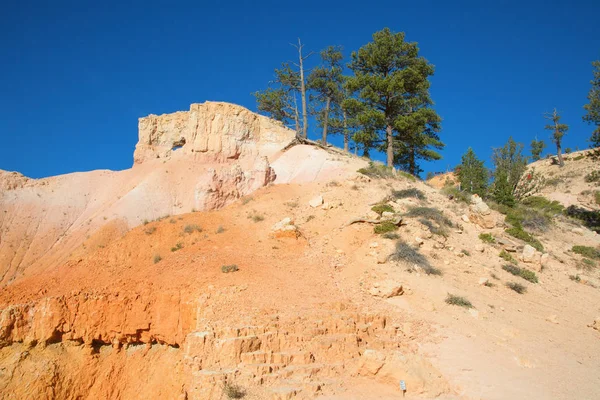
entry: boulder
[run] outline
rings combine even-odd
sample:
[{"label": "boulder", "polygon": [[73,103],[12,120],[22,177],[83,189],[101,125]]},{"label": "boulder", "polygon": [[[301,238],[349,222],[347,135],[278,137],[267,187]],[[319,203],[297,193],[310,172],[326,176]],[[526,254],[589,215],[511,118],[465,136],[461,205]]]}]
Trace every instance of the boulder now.
[{"label": "boulder", "polygon": [[319,206],[323,205],[324,201],[323,197],[322,195],[318,195],[309,201],[309,205],[313,208],[319,207]]},{"label": "boulder", "polygon": [[532,263],[540,259],[537,257],[539,257],[537,252],[535,248],[527,244],[527,245],[524,246],[523,251],[521,257],[522,261],[526,263]]},{"label": "boulder", "polygon": [[370,294],[376,297],[387,298],[398,296],[403,294],[403,288],[401,283],[395,281],[389,280],[380,282],[374,283],[372,288],[369,290]]},{"label": "boulder", "polygon": [[298,227],[294,225],[292,219],[289,217],[287,217],[272,226],[272,230],[274,237],[280,238],[283,237],[289,237],[298,238],[300,233],[299,232]]},{"label": "boulder", "polygon": [[540,270],[547,267],[550,259],[550,257],[548,253],[545,253],[541,255],[539,264],[540,268]]},{"label": "boulder", "polygon": [[480,214],[476,212],[471,212],[469,215],[469,221],[485,229],[493,229],[496,225],[496,221],[495,217],[491,214]]}]

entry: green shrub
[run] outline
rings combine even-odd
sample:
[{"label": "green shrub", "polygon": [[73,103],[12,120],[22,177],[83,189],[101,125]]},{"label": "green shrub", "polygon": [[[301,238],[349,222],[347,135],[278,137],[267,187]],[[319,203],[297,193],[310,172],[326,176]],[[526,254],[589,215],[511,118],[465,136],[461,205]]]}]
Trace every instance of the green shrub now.
[{"label": "green shrub", "polygon": [[575,253],[591,259],[595,259],[600,260],[600,250],[594,248],[589,246],[585,246],[577,245],[572,247],[572,251]]},{"label": "green shrub", "polygon": [[403,177],[413,182],[417,181],[416,180],[416,177],[411,174],[404,171],[397,171],[397,176]]},{"label": "green shrub", "polygon": [[526,292],[526,288],[524,285],[514,282],[507,282],[506,285],[507,287],[516,292],[520,294],[522,294]]},{"label": "green shrub", "polygon": [[434,234],[445,237],[448,237],[448,231],[444,227],[435,225],[434,224],[433,222],[429,220],[424,218],[420,218],[419,220],[423,225],[427,226],[431,233]]},{"label": "green shrub", "polygon": [[600,205],[600,191],[596,191],[594,194],[595,203],[598,205]]},{"label": "green shrub", "polygon": [[580,262],[580,264],[579,265],[584,269],[589,271],[590,270],[596,267],[596,263],[593,261],[587,258],[583,258]]},{"label": "green shrub", "polygon": [[461,249],[461,253],[467,256],[471,256],[470,252],[467,250],[463,249],[462,251]]},{"label": "green shrub", "polygon": [[144,230],[145,234],[147,235],[151,235],[158,229],[154,226],[150,227],[149,227]]},{"label": "green shrub", "polygon": [[596,170],[588,174],[584,177],[585,182],[590,183],[600,182],[600,170]]},{"label": "green shrub", "polygon": [[173,252],[177,251],[183,248],[183,243],[179,242],[175,245],[177,246],[172,247],[171,250]]},{"label": "green shrub", "polygon": [[487,281],[484,284],[484,286],[489,287],[494,287],[495,285],[494,283]]},{"label": "green shrub", "polygon": [[176,219],[172,218],[168,221],[173,224],[176,223]]},{"label": "green shrub", "polygon": [[534,283],[538,283],[538,279],[535,272],[522,268],[516,266],[511,264],[507,264],[502,266],[502,270],[503,269],[513,275],[518,276],[530,282]]},{"label": "green shrub", "polygon": [[143,225],[147,225],[149,222],[146,218],[145,220],[144,218]]},{"label": "green shrub", "polygon": [[404,216],[411,217],[421,217],[433,221],[437,223],[441,226],[445,225],[450,227],[453,225],[451,220],[445,216],[443,214],[441,211],[435,208],[427,207],[414,207],[404,214]]},{"label": "green shrub", "polygon": [[264,216],[263,216],[259,214],[254,213],[249,215],[248,214],[248,218],[253,220],[256,223],[263,221],[265,219]]},{"label": "green shrub", "polygon": [[390,256],[390,260],[403,261],[409,264],[414,264],[423,269],[424,272],[428,275],[440,275],[443,273],[438,269],[430,265],[430,264],[426,257],[421,254],[413,247],[406,243],[402,241],[397,241],[395,250]]},{"label": "green shrub", "polygon": [[370,209],[375,212],[381,216],[383,213],[384,212],[394,212],[394,210],[390,205],[386,204],[377,204]]},{"label": "green shrub", "polygon": [[581,279],[579,275],[569,275],[569,278],[574,281],[579,282],[581,281]]},{"label": "green shrub", "polygon": [[158,254],[154,256],[153,260],[154,264],[156,264],[162,260],[162,257]]},{"label": "green shrub", "polygon": [[583,225],[592,230],[600,234],[600,211],[592,211],[581,208],[574,205],[570,205],[565,211],[565,215],[569,217],[574,218],[580,221]]},{"label": "green shrub", "polygon": [[537,250],[543,252],[544,248],[542,244],[536,239],[528,233],[523,230],[522,228],[513,226],[513,227],[505,230],[506,233],[529,244]]},{"label": "green shrub", "polygon": [[532,196],[524,199],[521,203],[528,207],[535,208],[554,215],[560,214],[565,210],[564,206],[557,201],[551,201],[541,196]]},{"label": "green shrub", "polygon": [[482,233],[479,235],[479,239],[484,242],[487,243],[491,243],[489,244],[495,243],[495,238],[489,233]]},{"label": "green shrub", "polygon": [[517,260],[509,253],[505,250],[502,250],[499,255],[499,257],[506,261],[516,265],[517,264]]},{"label": "green shrub", "polygon": [[392,232],[398,229],[398,226],[391,221],[384,221],[374,226],[374,233],[379,234],[383,234],[387,233]]},{"label": "green shrub", "polygon": [[375,179],[396,178],[396,174],[392,168],[379,163],[369,162],[368,167],[360,168],[357,172]]},{"label": "green shrub", "polygon": [[190,234],[194,232],[202,232],[202,228],[198,225],[194,224],[189,224],[184,227],[184,232],[188,234]]},{"label": "green shrub", "polygon": [[392,193],[392,197],[396,199],[411,198],[415,198],[420,200],[424,200],[427,198],[426,197],[423,192],[416,188],[408,188],[410,189],[398,190],[393,190]]},{"label": "green shrub", "polygon": [[467,299],[466,298],[448,293],[447,297],[445,301],[447,304],[454,305],[466,308],[473,308],[473,306],[471,302]]},{"label": "green shrub", "polygon": [[224,273],[228,273],[235,272],[239,270],[239,267],[235,264],[231,264],[233,265],[224,265],[221,267],[221,271]]},{"label": "green shrub", "polygon": [[468,204],[470,204],[471,196],[471,194],[465,191],[460,191],[457,187],[453,186],[444,186],[441,190],[441,192],[447,196],[452,199],[455,199],[461,202]]},{"label": "green shrub", "polygon": [[399,236],[396,232],[388,232],[383,234],[382,233],[382,237],[386,239],[395,240],[400,238],[400,234]]},{"label": "green shrub", "polygon": [[223,393],[227,396],[228,399],[240,399],[244,397],[245,397],[246,393],[244,389],[238,385],[231,384],[226,382],[224,385],[223,389]]}]

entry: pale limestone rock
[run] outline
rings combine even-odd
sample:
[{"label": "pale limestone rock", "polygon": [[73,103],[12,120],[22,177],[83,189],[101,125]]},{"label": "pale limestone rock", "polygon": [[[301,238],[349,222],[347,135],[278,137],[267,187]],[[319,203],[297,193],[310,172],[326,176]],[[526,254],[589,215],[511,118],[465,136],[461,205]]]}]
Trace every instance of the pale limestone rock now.
[{"label": "pale limestone rock", "polygon": [[468,216],[464,214],[461,216],[461,220],[464,222],[469,223],[470,221]]},{"label": "pale limestone rock", "polygon": [[550,259],[550,255],[547,253],[545,253],[541,255],[540,260],[540,270],[547,267]]},{"label": "pale limestone rock", "polygon": [[476,250],[474,251],[483,252],[485,251],[485,246],[483,244],[477,243],[479,244],[476,244],[474,248]]},{"label": "pale limestone rock", "polygon": [[489,283],[489,279],[486,277],[481,277],[480,279],[479,277],[478,284],[481,285],[485,285]]},{"label": "pale limestone rock", "polygon": [[313,198],[309,201],[309,205],[313,208],[319,207],[319,206],[323,205],[324,201],[323,196],[321,195],[319,195]]},{"label": "pale limestone rock", "polygon": [[374,283],[372,288],[369,291],[372,296],[384,298],[388,298],[398,296],[403,294],[403,289],[402,284],[395,281],[389,280],[380,282]]},{"label": "pale limestone rock", "polygon": [[522,261],[526,262],[527,263],[533,263],[537,258],[537,253],[536,249],[531,246],[527,244],[526,244],[523,249],[522,256],[521,254]]},{"label": "pale limestone rock", "polygon": [[294,225],[292,219],[287,217],[277,223],[272,227],[273,235],[276,237],[291,237],[296,238],[299,236],[299,232],[298,227]]},{"label": "pale limestone rock", "polygon": [[393,218],[395,214],[391,212],[387,211],[384,211],[382,214],[382,218],[387,219],[391,219]]},{"label": "pale limestone rock", "polygon": [[415,237],[415,243],[419,245],[419,246],[424,244],[424,240],[423,239],[419,237]]}]

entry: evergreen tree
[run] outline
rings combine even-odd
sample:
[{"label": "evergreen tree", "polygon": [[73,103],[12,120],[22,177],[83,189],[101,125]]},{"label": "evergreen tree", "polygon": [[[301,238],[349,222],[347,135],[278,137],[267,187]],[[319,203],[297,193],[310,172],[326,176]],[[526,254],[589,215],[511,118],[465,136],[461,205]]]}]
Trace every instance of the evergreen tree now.
[{"label": "evergreen tree", "polygon": [[568,130],[568,125],[560,123],[560,116],[555,108],[552,113],[546,113],[545,118],[553,122],[545,126],[545,129],[552,131],[552,139],[556,145],[557,149],[557,155],[560,168],[564,166],[564,162],[562,156],[561,149],[562,139]]},{"label": "evergreen tree", "polygon": [[435,151],[443,146],[438,137],[440,118],[431,107],[432,103],[429,94],[429,84],[428,77],[434,73],[434,67],[419,55],[418,43],[406,42],[404,33],[394,33],[387,28],[373,34],[373,41],[360,48],[357,52],[353,52],[349,67],[355,74],[348,79],[348,89],[357,95],[346,103],[348,107],[357,111],[356,119],[361,126],[360,131],[354,134],[354,138],[363,146],[364,153],[368,154],[371,147],[385,152],[388,166],[399,165],[413,173],[417,172],[416,159],[435,159],[441,157]]},{"label": "evergreen tree", "polygon": [[531,141],[531,149],[532,161],[536,161],[541,159],[541,155],[546,146],[545,142],[542,140],[537,140],[537,138]]},{"label": "evergreen tree", "polygon": [[322,65],[314,68],[308,78],[308,88],[314,93],[311,96],[312,103],[316,108],[317,120],[322,128],[322,143],[326,145],[327,141],[328,129],[332,126],[332,133],[339,133],[343,128],[340,123],[341,109],[341,104],[343,100],[343,87],[344,77],[342,73],[342,62],[343,56],[340,47],[331,46],[320,52]]},{"label": "evergreen tree", "polygon": [[593,73],[593,80],[590,82],[592,86],[589,92],[588,97],[589,103],[583,106],[587,113],[582,119],[589,124],[593,124],[597,127],[593,132],[589,140],[592,148],[600,147],[600,60],[592,62],[594,68]]},{"label": "evergreen tree", "polygon": [[469,147],[466,153],[461,157],[461,164],[457,167],[456,172],[459,181],[461,185],[461,189],[483,197],[486,192],[488,184],[489,173],[482,160],[479,160],[471,147]]},{"label": "evergreen tree", "polygon": [[286,125],[290,125],[293,120],[296,132],[298,136],[302,132],[301,128],[296,96],[299,92],[301,87],[299,73],[293,70],[288,63],[282,63],[282,69],[275,69],[275,79],[265,91],[252,93],[256,97],[258,110],[267,114],[272,118],[282,122]]},{"label": "evergreen tree", "polygon": [[515,203],[515,199],[514,192],[527,166],[527,159],[522,155],[523,145],[514,141],[510,136],[508,142],[501,148],[493,149],[492,159],[494,166],[494,180],[492,193],[496,202],[512,207]]}]

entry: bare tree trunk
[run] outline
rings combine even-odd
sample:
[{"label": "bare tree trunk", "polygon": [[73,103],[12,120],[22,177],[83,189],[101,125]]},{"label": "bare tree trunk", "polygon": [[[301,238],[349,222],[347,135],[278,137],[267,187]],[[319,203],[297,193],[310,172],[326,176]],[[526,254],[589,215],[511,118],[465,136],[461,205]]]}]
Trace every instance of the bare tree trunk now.
[{"label": "bare tree trunk", "polygon": [[564,166],[564,162],[562,156],[561,149],[561,145],[560,141],[557,140],[556,142],[557,150],[557,155],[559,163],[559,166],[562,167]]},{"label": "bare tree trunk", "polygon": [[392,126],[388,124],[386,128],[387,151],[387,166],[389,167],[393,167],[394,154],[393,143],[393,133]]},{"label": "bare tree trunk", "polygon": [[327,144],[328,122],[328,118],[330,105],[330,99],[331,98],[327,97],[326,102],[324,114],[323,128],[322,135],[322,144],[325,145]]},{"label": "bare tree trunk", "polygon": [[299,64],[300,71],[301,87],[302,106],[303,124],[302,131],[303,129],[303,137],[307,139],[307,129],[308,125],[306,107],[307,109],[306,102],[306,92],[304,74],[303,66],[302,45],[300,39],[298,39]]},{"label": "bare tree trunk", "polygon": [[343,111],[343,119],[344,139],[344,151],[348,152],[349,148],[349,141],[347,125],[347,116],[346,111]]},{"label": "bare tree trunk", "polygon": [[295,94],[294,96],[294,105],[295,115],[294,115],[296,130],[296,136],[299,136],[300,134],[300,125],[298,108]]}]

